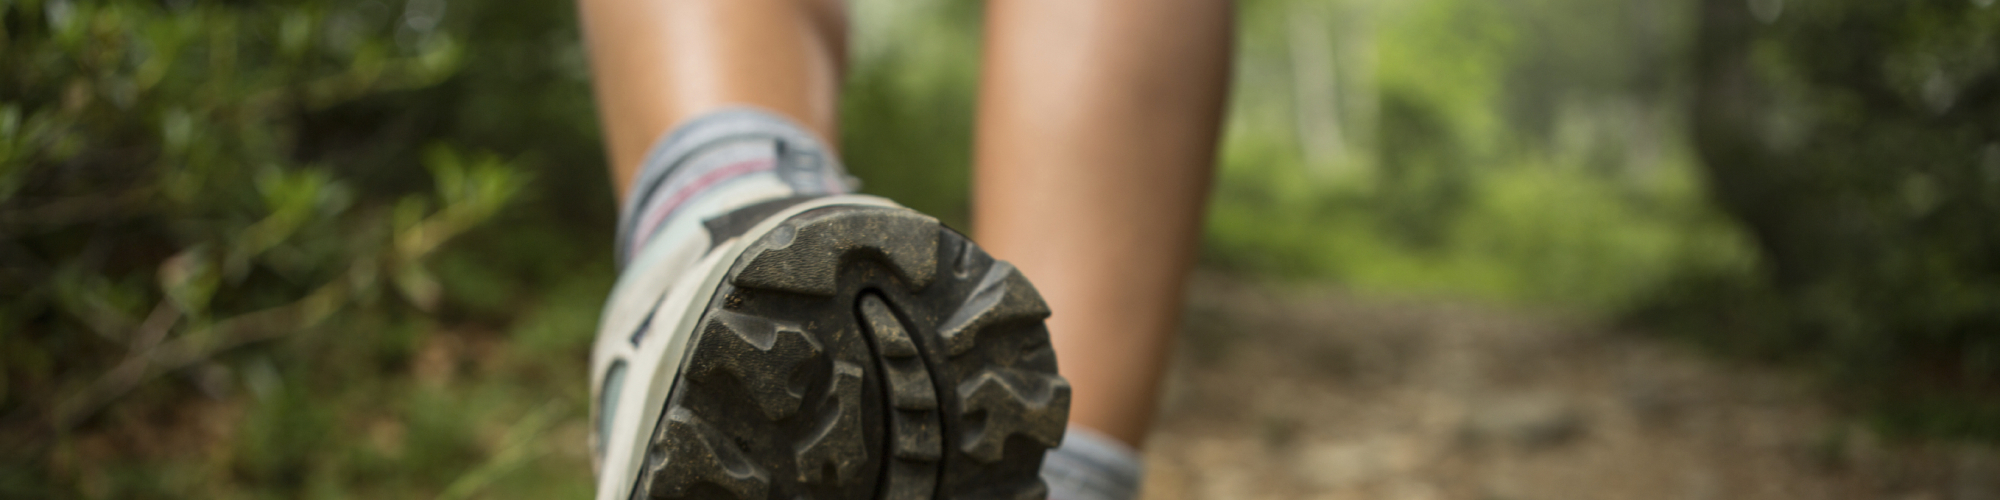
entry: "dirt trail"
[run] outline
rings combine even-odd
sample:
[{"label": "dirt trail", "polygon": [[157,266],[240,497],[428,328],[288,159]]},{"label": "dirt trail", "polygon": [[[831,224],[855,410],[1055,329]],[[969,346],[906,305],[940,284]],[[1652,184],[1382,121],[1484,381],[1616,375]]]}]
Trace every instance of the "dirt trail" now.
[{"label": "dirt trail", "polygon": [[1406,304],[1360,299],[1333,291],[1287,291],[1283,297],[1221,277],[1203,274],[1193,283],[1189,327],[1170,381],[1158,432],[1146,451],[1151,469],[1142,495],[1149,500],[1301,498],[1526,500],[1587,499],[2000,499],[2000,452],[1975,445],[1888,445],[1827,409],[1800,379],[1775,370],[1726,365],[1653,338],[1611,331],[1580,321],[1535,317],[1471,305]]}]

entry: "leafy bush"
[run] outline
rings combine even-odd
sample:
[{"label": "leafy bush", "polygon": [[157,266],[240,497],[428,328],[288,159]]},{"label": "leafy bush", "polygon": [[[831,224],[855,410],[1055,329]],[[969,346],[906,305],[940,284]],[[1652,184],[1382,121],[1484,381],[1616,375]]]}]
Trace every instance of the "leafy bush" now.
[{"label": "leafy bush", "polygon": [[[1717,332],[1716,322],[1752,325],[1736,336],[1705,335],[1708,341],[1759,355],[1807,360],[1825,366],[1854,401],[1873,405],[1885,424],[1899,430],[2000,439],[2000,320],[2000,215],[2000,61],[2000,11],[1986,2],[1945,1],[1882,2],[1854,1],[1804,2],[1710,0],[1702,3],[1694,119],[1696,142],[1720,204],[1749,228],[1769,271],[1768,279],[1690,285],[1682,309],[1662,308],[1660,314],[1690,314],[1691,329]],[[1765,311],[1745,310],[1744,304],[1764,304]]]},{"label": "leafy bush", "polygon": [[1690,37],[1689,10],[1672,3],[1551,0],[1500,2],[1429,0],[1414,2],[1350,0],[1329,2],[1244,1],[1235,93],[1206,239],[1208,264],[1285,279],[1331,279],[1366,293],[1478,299],[1556,307],[1593,315],[1612,315],[1645,300],[1650,291],[1691,273],[1739,274],[1752,266],[1749,252],[1730,220],[1707,205],[1698,168],[1680,135],[1684,100],[1673,90],[1684,74],[1673,69]]},{"label": "leafy bush", "polygon": [[[226,2],[26,0],[0,6],[0,211],[0,459],[0,493],[38,497],[253,496],[345,496],[383,489],[465,495],[494,481],[494,467],[514,467],[542,454],[541,432],[582,419],[581,357],[609,271],[602,252],[578,253],[575,241],[609,241],[608,221],[607,195],[597,157],[587,86],[567,2],[492,5],[438,0]],[[463,329],[547,337],[542,354],[487,353],[480,362],[502,366],[495,376],[438,387],[411,383],[430,352],[481,338]],[[583,489],[578,458],[570,458],[558,489]],[[447,349],[445,374],[460,370],[464,349]],[[541,317],[562,318],[553,337],[532,324]],[[530,293],[554,285],[566,298]],[[513,373],[557,372],[528,381]]]}]

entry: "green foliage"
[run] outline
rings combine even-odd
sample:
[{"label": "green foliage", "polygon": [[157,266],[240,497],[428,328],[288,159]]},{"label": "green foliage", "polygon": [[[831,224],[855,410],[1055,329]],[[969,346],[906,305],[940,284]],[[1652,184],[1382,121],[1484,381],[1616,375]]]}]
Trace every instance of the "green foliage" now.
[{"label": "green foliage", "polygon": [[[599,166],[599,155],[581,54],[567,2],[489,4],[436,0],[231,2],[26,0],[0,3],[0,165],[0,426],[0,494],[36,497],[335,497],[429,494],[462,497],[506,485],[519,495],[575,494],[588,488],[581,453],[551,454],[556,442],[581,439],[583,353],[611,269],[595,242],[608,241],[610,198]],[[487,347],[519,318],[538,321],[531,354]],[[513,484],[515,476],[558,480],[531,487]],[[539,288],[557,284],[564,302],[546,300]]]},{"label": "green foliage", "polygon": [[1676,134],[1682,116],[1671,65],[1686,40],[1688,9],[1652,2],[1597,2],[1576,0],[1386,2],[1347,0],[1246,2],[1243,10],[1236,93],[1208,227],[1208,263],[1288,279],[1333,279],[1368,293],[1450,296],[1550,305],[1593,314],[1615,314],[1684,274],[1740,274],[1751,266],[1749,250],[1730,223],[1707,206],[1693,160]]},{"label": "green foliage", "polygon": [[[1574,0],[1472,1],[1267,0],[1243,2],[1234,96],[1204,243],[1207,264],[1286,279],[1332,279],[1374,293],[1460,296],[1559,305],[1591,312],[1610,313],[1685,272],[1740,272],[1750,265],[1748,250],[1729,223],[1706,206],[1691,157],[1675,134],[1681,115],[1667,70],[1686,38],[1688,9],[1665,5]],[[977,56],[977,3],[857,1],[855,55],[843,104],[843,153],[866,187],[963,227]]]},{"label": "green foliage", "polygon": [[853,4],[856,30],[851,41],[853,57],[841,102],[841,154],[852,174],[864,180],[863,190],[933,215],[948,225],[966,231],[970,222],[969,198],[972,129],[978,69],[980,2],[860,0]]},{"label": "green foliage", "polygon": [[[1771,273],[1757,282],[1689,284],[1679,309],[1736,309],[1727,302],[1758,295],[1768,306],[1754,322],[1763,328],[1737,338],[1699,335],[1704,341],[1758,356],[1799,359],[1824,366],[1857,403],[1871,405],[1890,429],[2000,439],[2000,415],[1990,403],[2000,390],[2000,248],[2000,115],[2000,11],[1983,2],[1935,1],[1722,2],[1705,1],[1694,110],[1698,146],[1721,205],[1748,226]],[[1689,321],[1690,331],[1712,330],[1710,323]]]}]

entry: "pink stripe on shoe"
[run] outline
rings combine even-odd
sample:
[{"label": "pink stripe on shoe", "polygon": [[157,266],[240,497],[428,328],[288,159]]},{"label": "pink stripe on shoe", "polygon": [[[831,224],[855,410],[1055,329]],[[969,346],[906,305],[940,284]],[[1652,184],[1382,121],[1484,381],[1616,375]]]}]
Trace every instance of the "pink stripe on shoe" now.
[{"label": "pink stripe on shoe", "polygon": [[632,240],[628,249],[628,255],[637,255],[664,219],[681,205],[700,192],[712,186],[735,177],[760,172],[773,170],[775,166],[775,158],[761,158],[735,162],[703,174],[675,192],[663,202],[656,205],[646,213],[639,226],[637,235]]}]

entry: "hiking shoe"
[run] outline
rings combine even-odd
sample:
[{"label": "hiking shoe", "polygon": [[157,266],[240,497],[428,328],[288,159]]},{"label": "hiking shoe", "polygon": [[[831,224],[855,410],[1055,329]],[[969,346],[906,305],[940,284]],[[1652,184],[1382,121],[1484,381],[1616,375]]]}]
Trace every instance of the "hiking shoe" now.
[{"label": "hiking shoe", "polygon": [[932,218],[875,197],[840,195],[767,200],[672,230],[681,243],[645,245],[632,254],[604,314],[592,358],[593,438],[599,500],[659,498],[820,499],[1043,498],[1048,493],[1038,474],[1046,450],[1062,443],[1070,398],[1069,384],[1059,376],[1044,321],[1051,311],[1020,272]]}]

